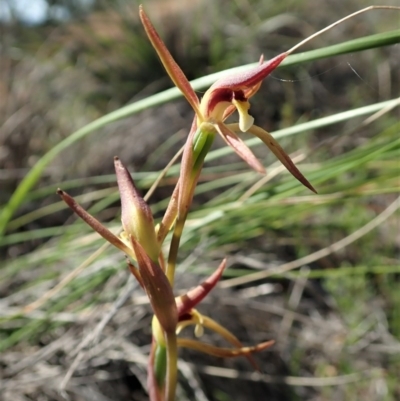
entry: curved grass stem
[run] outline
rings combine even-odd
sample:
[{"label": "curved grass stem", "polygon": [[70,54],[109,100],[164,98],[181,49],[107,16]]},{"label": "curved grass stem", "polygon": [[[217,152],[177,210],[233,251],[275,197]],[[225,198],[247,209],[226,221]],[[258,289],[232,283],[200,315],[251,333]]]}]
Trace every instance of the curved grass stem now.
[{"label": "curved grass stem", "polygon": [[400,11],[400,7],[392,6],[377,6],[374,5],[367,7],[351,14],[337,21],[317,32],[311,35],[299,43],[294,46],[289,50],[285,53],[290,54],[296,50],[316,37],[326,32],[340,24],[346,21],[363,13],[370,11],[379,9],[384,10],[395,10]]}]

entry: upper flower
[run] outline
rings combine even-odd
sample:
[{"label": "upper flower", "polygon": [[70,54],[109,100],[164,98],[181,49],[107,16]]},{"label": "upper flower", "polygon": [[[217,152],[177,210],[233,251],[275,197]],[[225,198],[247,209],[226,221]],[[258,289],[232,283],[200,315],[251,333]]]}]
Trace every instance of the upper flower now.
[{"label": "upper flower", "polygon": [[[247,146],[237,135],[235,131],[249,132],[261,139],[292,174],[296,178],[304,185],[316,193],[313,187],[297,168],[290,158],[271,135],[260,127],[255,126],[253,117],[249,115],[248,111],[250,107],[249,98],[257,92],[262,82],[287,56],[287,52],[281,54],[266,62],[261,57],[259,65],[247,71],[228,75],[214,83],[206,92],[200,101],[184,74],[171,55],[140,5],[140,17],[147,34],[160,59],[173,82],[179,88],[194,110],[196,115],[189,138],[194,140],[196,131],[201,132],[203,126],[208,133],[212,131],[220,134],[226,143],[247,163],[258,172],[265,173],[265,169]],[[237,109],[239,116],[239,123],[226,125],[223,121]],[[189,149],[186,156],[189,160],[194,149]],[[188,171],[180,176],[188,176]],[[194,164],[187,168],[192,169]]]},{"label": "upper flower", "polygon": [[242,132],[246,132],[254,124],[254,118],[247,113],[250,107],[249,98],[257,92],[261,85],[262,80],[274,70],[282,61],[286,57],[286,53],[282,53],[266,63],[263,63],[263,57],[260,58],[260,62],[258,66],[248,71],[229,75],[218,80],[208,89],[201,100],[200,107],[201,111],[208,121],[224,121],[236,109],[239,114],[239,127]]}]

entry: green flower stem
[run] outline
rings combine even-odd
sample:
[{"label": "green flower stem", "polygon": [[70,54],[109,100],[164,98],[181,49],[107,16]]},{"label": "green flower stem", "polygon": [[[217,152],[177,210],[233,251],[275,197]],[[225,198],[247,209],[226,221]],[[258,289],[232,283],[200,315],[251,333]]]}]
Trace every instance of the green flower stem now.
[{"label": "green flower stem", "polygon": [[166,275],[172,287],[173,286],[177,259],[180,241],[182,235],[188,212],[196,185],[203,166],[204,160],[208,153],[211,147],[215,137],[216,131],[210,131],[205,129],[210,127],[209,123],[203,131],[201,127],[198,128],[193,140],[193,165],[188,178],[185,183],[190,188],[187,193],[187,198],[184,202],[189,206],[185,208],[185,212],[178,213],[172,238],[168,258]]},{"label": "green flower stem", "polygon": [[177,365],[178,361],[178,356],[177,337],[175,331],[170,333],[166,333],[167,353],[167,361],[166,384],[166,392],[165,390],[166,397],[166,401],[175,401],[175,396],[178,377],[178,369]]},{"label": "green flower stem", "polygon": [[214,132],[204,131],[200,127],[196,133],[193,143],[193,174],[197,174],[198,170],[201,170],[204,160],[210,149],[213,143],[216,133],[216,129]]},{"label": "green flower stem", "polygon": [[159,387],[159,388],[163,388],[165,384],[165,382],[167,371],[167,349],[164,345],[157,343],[155,346],[156,348],[154,360],[154,370],[157,383]]},{"label": "green flower stem", "polygon": [[174,401],[175,399],[176,386],[178,373],[177,368],[177,337],[175,331],[169,333],[165,331],[165,345],[159,342],[155,345],[156,349],[154,359],[154,371],[158,387],[163,390],[165,389],[165,393],[167,396],[166,400]]}]

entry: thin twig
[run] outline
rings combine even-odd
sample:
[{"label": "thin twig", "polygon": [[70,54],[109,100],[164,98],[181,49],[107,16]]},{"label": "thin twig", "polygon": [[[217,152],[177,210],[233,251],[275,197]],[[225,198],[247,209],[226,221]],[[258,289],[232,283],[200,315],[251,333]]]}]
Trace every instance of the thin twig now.
[{"label": "thin twig", "polygon": [[197,369],[202,373],[218,377],[233,379],[240,379],[254,382],[277,383],[283,383],[292,386],[319,387],[344,385],[373,377],[383,376],[382,370],[378,369],[372,369],[346,375],[327,377],[306,377],[284,376],[279,376],[264,374],[257,372],[241,372],[237,370],[227,368],[212,366],[202,366],[196,365]]},{"label": "thin twig", "polygon": [[177,160],[182,154],[184,149],[183,145],[177,152],[158,176],[157,178],[149,189],[144,197],[144,201],[148,201],[158,186],[161,181],[165,176],[170,168]]},{"label": "thin twig", "polygon": [[370,124],[378,119],[387,113],[394,109],[400,105],[400,98],[394,99],[396,101],[395,102],[379,110],[378,111],[367,118],[360,124],[360,127],[364,127]]},{"label": "thin twig", "polygon": [[286,345],[293,322],[295,319],[295,312],[300,302],[305,287],[307,283],[307,276],[310,270],[307,266],[303,266],[300,271],[305,274],[305,276],[301,275],[295,280],[293,288],[290,296],[288,302],[288,309],[284,315],[279,330],[278,337],[280,340],[278,343],[278,347],[283,351],[286,347]]}]

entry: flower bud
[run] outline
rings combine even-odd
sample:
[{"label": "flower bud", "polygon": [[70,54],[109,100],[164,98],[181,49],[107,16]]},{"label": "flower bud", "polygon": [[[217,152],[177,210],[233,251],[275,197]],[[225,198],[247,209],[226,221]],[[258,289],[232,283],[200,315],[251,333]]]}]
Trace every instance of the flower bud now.
[{"label": "flower bud", "polygon": [[117,179],[121,200],[121,218],[123,227],[127,235],[133,237],[143,248],[152,261],[157,261],[159,256],[160,248],[157,241],[156,236],[153,218],[150,208],[145,201],[140,195],[129,172],[119,159],[115,156],[114,161]]}]

